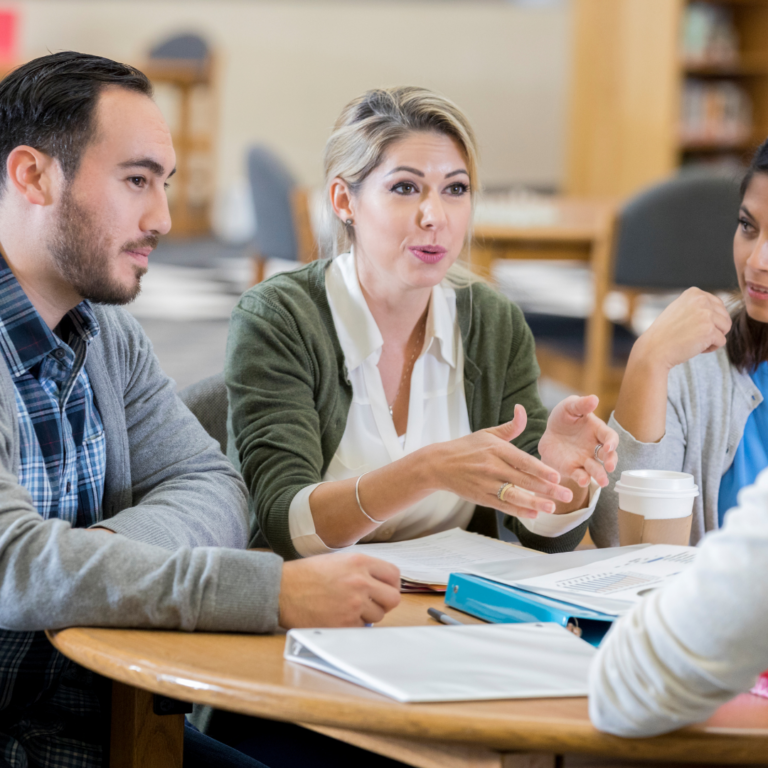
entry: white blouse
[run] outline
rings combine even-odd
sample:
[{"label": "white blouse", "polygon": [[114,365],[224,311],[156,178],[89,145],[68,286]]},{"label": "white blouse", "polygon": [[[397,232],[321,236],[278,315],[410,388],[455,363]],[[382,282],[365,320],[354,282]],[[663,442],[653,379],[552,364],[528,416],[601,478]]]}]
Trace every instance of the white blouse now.
[{"label": "white blouse", "polygon": [[[378,367],[383,344],[382,336],[366,302],[358,280],[353,251],[337,257],[326,271],[326,292],[353,391],[353,396],[344,434],[323,478],[323,482],[348,479],[389,464],[427,445],[459,438],[471,433],[463,380],[464,354],[456,313],[456,292],[446,284],[433,287],[428,312],[424,346],[413,367],[406,434],[398,437],[389,409]],[[457,527],[467,528],[476,505],[448,491],[437,491],[392,517],[363,538],[362,543],[407,540]],[[309,498],[318,483],[303,488],[293,499],[289,509],[289,529],[293,544],[300,555],[307,556],[332,552],[316,533]],[[553,538],[571,530],[592,514],[600,489],[592,482],[589,507],[564,515],[539,515],[537,519],[521,521],[530,531]]]}]

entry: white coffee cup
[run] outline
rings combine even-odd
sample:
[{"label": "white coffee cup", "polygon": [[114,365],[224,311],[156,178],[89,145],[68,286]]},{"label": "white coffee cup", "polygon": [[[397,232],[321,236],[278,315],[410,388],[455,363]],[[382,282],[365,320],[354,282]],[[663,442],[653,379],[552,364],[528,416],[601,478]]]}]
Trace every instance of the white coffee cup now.
[{"label": "white coffee cup", "polygon": [[692,515],[693,500],[700,494],[691,474],[661,470],[629,470],[622,472],[620,480],[614,486],[619,496],[619,508],[618,512],[620,540],[621,545],[641,543],[663,543],[688,544]]},{"label": "white coffee cup", "polygon": [[692,513],[693,500],[699,493],[692,474],[661,470],[629,470],[622,472],[620,480],[613,486],[619,495],[619,507],[626,511],[641,515],[647,519],[667,519],[684,517]]}]

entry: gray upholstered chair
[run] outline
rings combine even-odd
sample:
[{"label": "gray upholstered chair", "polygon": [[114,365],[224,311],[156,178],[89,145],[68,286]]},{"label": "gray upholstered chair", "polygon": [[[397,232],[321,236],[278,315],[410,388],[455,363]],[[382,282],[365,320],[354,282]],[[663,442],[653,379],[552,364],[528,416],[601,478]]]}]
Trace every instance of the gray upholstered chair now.
[{"label": "gray upholstered chair", "polygon": [[293,221],[291,196],[296,185],[296,181],[284,163],[274,152],[264,145],[255,145],[249,149],[247,157],[248,176],[252,193],[257,226],[254,241],[254,246],[262,258],[278,258],[288,260],[298,260],[298,245]]},{"label": "gray upholstered chair", "polygon": [[642,290],[676,290],[696,286],[705,290],[716,291],[737,288],[737,281],[732,254],[740,200],[739,185],[733,176],[704,170],[688,170],[635,196],[623,207],[620,216],[616,249],[614,282],[618,286]]},{"label": "gray upholstered chair", "polygon": [[150,60],[174,61],[187,66],[197,65],[202,66],[208,59],[210,55],[210,50],[204,38],[194,33],[173,36],[166,39],[151,49],[149,54]]},{"label": "gray upholstered chair", "polygon": [[260,282],[264,275],[264,265],[269,258],[305,263],[315,258],[316,248],[310,222],[308,196],[305,190],[298,186],[294,178],[282,160],[270,149],[264,145],[254,145],[249,149],[247,157],[248,176],[252,193],[256,223],[256,230],[253,243],[254,253],[254,282]]},{"label": "gray upholstered chair", "polygon": [[199,381],[185,388],[179,392],[179,396],[200,422],[208,434],[219,442],[223,453],[227,452],[227,420],[228,398],[223,373],[219,373]]}]

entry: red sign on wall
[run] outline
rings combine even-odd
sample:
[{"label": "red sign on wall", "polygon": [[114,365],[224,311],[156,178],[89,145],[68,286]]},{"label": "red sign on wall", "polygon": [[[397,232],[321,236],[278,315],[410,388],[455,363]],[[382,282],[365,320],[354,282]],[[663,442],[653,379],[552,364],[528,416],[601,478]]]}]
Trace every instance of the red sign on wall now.
[{"label": "red sign on wall", "polygon": [[0,8],[0,62],[16,64],[18,60],[19,14],[16,9],[8,8]]}]

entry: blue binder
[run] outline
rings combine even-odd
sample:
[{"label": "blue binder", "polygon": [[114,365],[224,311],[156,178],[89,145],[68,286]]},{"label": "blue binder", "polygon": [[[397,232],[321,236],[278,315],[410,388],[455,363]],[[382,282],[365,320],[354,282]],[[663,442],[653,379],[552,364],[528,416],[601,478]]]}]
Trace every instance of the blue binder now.
[{"label": "blue binder", "polygon": [[616,617],[596,611],[579,607],[557,600],[483,578],[467,574],[456,573],[450,575],[444,602],[451,607],[491,623],[553,622],[565,627],[571,624],[581,629],[581,638],[595,646],[599,645]]}]

